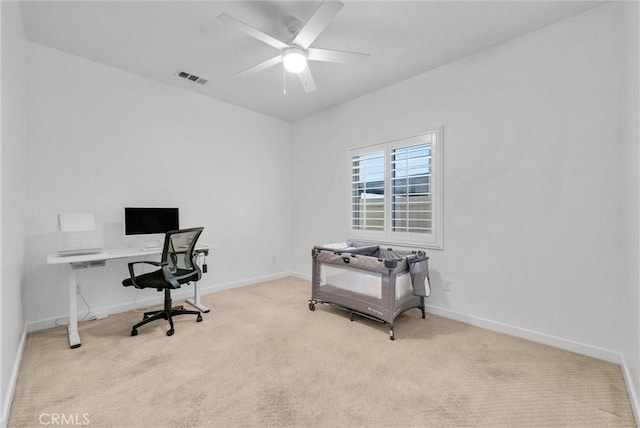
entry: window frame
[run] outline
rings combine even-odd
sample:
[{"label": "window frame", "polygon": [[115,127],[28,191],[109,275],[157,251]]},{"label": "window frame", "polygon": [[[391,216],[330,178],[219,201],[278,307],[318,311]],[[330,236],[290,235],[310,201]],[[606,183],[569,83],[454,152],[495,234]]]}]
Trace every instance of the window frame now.
[{"label": "window frame", "polygon": [[[444,249],[444,221],[443,144],[443,126],[416,135],[376,144],[347,150],[348,164],[348,227],[350,239],[362,241],[388,244],[414,246],[418,245],[425,248]],[[431,157],[430,190],[432,194],[431,233],[404,232],[391,230],[392,188],[392,157],[394,149],[413,146],[425,143],[424,138],[435,133],[435,142],[431,142]],[[353,207],[353,157],[382,151],[384,155],[384,226],[382,231],[360,230],[353,227],[354,214]]]}]

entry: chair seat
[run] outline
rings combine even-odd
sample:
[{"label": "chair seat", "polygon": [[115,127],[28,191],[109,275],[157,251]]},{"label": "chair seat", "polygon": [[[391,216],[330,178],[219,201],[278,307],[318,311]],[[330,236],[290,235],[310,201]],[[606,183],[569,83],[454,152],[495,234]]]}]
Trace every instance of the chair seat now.
[{"label": "chair seat", "polygon": [[[155,271],[143,274],[136,277],[136,282],[140,288],[152,288],[159,289],[172,288],[170,283],[168,283],[165,279],[161,269]],[[192,281],[198,281],[198,275],[196,271],[194,274],[184,279],[179,280],[179,284],[183,284]],[[123,286],[134,286],[133,282],[131,278],[128,278],[122,281]],[[177,277],[188,273],[190,271],[178,269],[176,275]]]}]

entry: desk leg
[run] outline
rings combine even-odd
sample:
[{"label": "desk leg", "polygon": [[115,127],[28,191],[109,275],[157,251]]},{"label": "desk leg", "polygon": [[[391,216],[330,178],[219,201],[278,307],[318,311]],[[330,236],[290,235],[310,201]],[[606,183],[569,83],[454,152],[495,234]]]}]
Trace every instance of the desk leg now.
[{"label": "desk leg", "polygon": [[[211,311],[210,310],[207,306],[203,305],[200,301],[200,296],[198,292],[198,282],[196,281],[193,285],[194,293],[194,297],[192,298],[187,298],[186,301],[188,303],[195,307],[204,313],[208,313]],[[196,263],[198,263],[198,261],[201,256],[199,253],[196,259]]]},{"label": "desk leg", "polygon": [[200,296],[198,292],[198,282],[194,282],[193,286],[194,292],[194,297],[192,298],[187,298],[186,301],[188,303],[195,307],[204,313],[208,313],[211,311],[210,310],[207,306],[203,305],[200,301]]},{"label": "desk leg", "polygon": [[78,331],[77,310],[77,286],[75,270],[70,265],[69,278],[69,319],[68,332],[70,348],[77,348],[81,346],[80,336]]}]

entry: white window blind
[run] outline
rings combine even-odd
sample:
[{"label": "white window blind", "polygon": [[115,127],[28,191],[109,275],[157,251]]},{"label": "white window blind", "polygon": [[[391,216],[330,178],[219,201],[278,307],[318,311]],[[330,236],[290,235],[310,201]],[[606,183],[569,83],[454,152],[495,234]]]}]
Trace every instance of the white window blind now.
[{"label": "white window blind", "polygon": [[355,238],[394,243],[419,244],[429,247],[442,248],[442,181],[441,160],[442,130],[437,130],[413,137],[350,151],[351,185],[350,197],[351,205],[351,230]]},{"label": "white window blind", "polygon": [[401,232],[428,233],[432,232],[431,214],[432,210],[430,185],[431,179],[431,144],[421,144],[413,146],[396,148],[392,150],[391,175],[392,204],[391,209],[391,230]]},{"label": "white window blind", "polygon": [[376,230],[380,231],[384,230],[384,218],[385,204],[384,185],[385,163],[385,155],[383,151],[375,152],[354,156],[352,160],[352,228],[360,230]]}]

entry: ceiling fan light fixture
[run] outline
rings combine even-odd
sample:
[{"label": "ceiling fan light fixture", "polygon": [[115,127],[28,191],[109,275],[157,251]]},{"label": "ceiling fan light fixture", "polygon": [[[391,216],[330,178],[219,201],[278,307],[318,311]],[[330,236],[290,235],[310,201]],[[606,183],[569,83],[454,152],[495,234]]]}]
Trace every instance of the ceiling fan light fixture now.
[{"label": "ceiling fan light fixture", "polygon": [[284,68],[288,71],[292,73],[300,73],[306,68],[307,64],[307,60],[305,51],[302,48],[294,47],[292,48],[286,49],[283,55],[283,60]]}]

